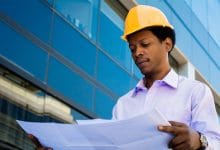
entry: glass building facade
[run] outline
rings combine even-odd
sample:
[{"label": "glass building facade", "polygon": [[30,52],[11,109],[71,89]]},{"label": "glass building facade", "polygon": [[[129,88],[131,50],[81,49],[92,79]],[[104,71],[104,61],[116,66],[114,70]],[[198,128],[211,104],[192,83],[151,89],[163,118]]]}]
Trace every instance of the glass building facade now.
[{"label": "glass building facade", "polygon": [[220,47],[220,31],[217,30],[219,22],[216,18],[220,7],[220,2],[216,0],[209,2],[205,0],[198,1],[186,0],[175,1],[169,0],[138,0],[134,1],[128,0],[120,0],[118,1],[108,0],[3,0],[0,3],[0,98],[0,148],[11,149],[34,149],[32,144],[15,122],[16,119],[29,121],[52,122],[61,122],[74,123],[74,119],[83,119],[100,118],[111,119],[111,111],[118,98],[134,87],[141,77],[140,73],[132,60],[127,43],[120,39],[123,32],[123,25],[124,19],[128,10],[128,4],[132,5],[139,4],[146,4],[158,7],[165,13],[175,29],[177,38],[177,42],[176,47],[186,59],[182,64],[176,56],[171,54],[170,60],[173,67],[177,72],[181,74],[183,66],[188,63],[193,64],[195,71],[195,78],[204,81],[209,84],[215,96],[216,108],[220,107],[220,79]]}]

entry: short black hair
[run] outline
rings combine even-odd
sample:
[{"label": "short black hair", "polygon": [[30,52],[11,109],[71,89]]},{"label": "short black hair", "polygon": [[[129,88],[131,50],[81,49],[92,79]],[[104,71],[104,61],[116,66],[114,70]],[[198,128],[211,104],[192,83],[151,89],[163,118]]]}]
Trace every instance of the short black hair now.
[{"label": "short black hair", "polygon": [[168,27],[157,26],[153,26],[151,27],[144,28],[147,30],[152,32],[161,42],[164,41],[168,36],[172,41],[172,47],[171,51],[175,45],[176,40],[175,35],[175,31],[172,29]]},{"label": "short black hair", "polygon": [[175,35],[175,31],[169,27],[157,26],[150,26],[152,27],[147,27],[143,29],[137,31],[127,36],[126,38],[129,40],[129,36],[134,34],[134,33],[138,32],[142,30],[147,30],[152,32],[159,40],[160,42],[164,41],[168,36],[172,41],[172,47],[169,53],[171,52],[175,45],[176,40]]}]

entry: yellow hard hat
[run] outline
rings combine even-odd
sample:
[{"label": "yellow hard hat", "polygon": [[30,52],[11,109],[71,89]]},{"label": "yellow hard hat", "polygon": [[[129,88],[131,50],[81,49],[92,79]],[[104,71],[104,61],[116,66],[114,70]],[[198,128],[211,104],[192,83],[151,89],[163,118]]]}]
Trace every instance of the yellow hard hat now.
[{"label": "yellow hard hat", "polygon": [[173,26],[171,25],[166,17],[162,11],[154,7],[145,5],[138,5],[129,10],[125,20],[124,30],[124,34],[120,37],[124,40],[127,41],[127,36],[135,32],[145,28],[147,27],[156,26],[168,27],[172,29],[173,29]]}]

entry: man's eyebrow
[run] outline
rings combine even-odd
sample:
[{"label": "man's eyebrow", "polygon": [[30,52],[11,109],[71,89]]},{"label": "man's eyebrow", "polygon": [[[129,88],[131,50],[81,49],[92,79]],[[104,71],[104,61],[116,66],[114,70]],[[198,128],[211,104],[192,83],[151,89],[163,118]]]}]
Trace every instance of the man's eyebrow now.
[{"label": "man's eyebrow", "polygon": [[138,41],[141,41],[148,40],[146,39],[148,38],[144,38],[140,40]]},{"label": "man's eyebrow", "polygon": [[141,39],[135,43],[129,43],[129,47],[130,46],[137,45],[135,44],[145,41],[143,40],[147,40],[147,38],[142,38],[144,39]]}]

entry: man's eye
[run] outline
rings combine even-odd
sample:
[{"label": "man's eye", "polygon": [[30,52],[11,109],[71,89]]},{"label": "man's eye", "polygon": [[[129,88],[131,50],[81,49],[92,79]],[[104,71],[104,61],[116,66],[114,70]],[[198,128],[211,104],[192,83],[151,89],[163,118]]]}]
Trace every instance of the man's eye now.
[{"label": "man's eye", "polygon": [[145,48],[149,46],[149,43],[141,43],[141,46]]},{"label": "man's eye", "polygon": [[134,48],[130,48],[130,50],[133,54],[135,51],[135,49]]},{"label": "man's eye", "polygon": [[135,50],[135,46],[129,46],[130,51],[133,53]]}]

